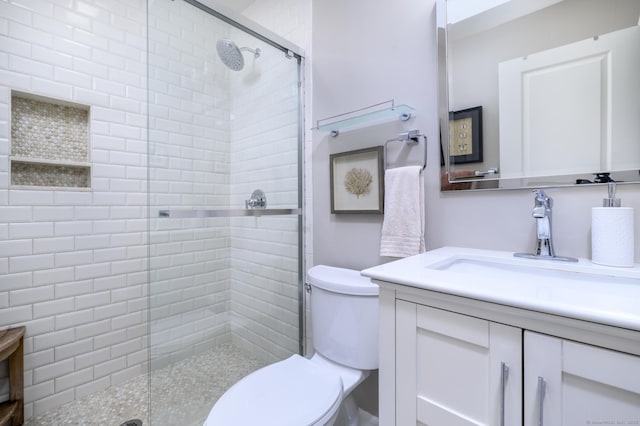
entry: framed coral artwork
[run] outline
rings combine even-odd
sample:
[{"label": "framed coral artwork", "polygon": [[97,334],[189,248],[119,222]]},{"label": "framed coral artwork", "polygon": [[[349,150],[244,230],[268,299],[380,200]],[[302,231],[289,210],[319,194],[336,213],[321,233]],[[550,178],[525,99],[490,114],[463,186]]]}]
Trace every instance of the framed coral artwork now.
[{"label": "framed coral artwork", "polygon": [[330,155],[330,181],[331,203],[331,213],[383,213],[384,189],[383,146],[374,147]]}]

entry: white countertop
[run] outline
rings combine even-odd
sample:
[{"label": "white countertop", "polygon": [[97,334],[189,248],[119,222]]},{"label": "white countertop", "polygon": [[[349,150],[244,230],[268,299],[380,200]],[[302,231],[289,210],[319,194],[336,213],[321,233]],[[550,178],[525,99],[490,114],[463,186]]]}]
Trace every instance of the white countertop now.
[{"label": "white countertop", "polygon": [[[640,265],[630,268],[609,267],[597,265],[586,259],[581,259],[576,263],[545,260],[515,258],[512,252],[495,251],[452,247],[445,247],[364,270],[362,275],[378,280],[479,300],[640,331]],[[445,270],[449,264],[457,264],[449,270]]]}]

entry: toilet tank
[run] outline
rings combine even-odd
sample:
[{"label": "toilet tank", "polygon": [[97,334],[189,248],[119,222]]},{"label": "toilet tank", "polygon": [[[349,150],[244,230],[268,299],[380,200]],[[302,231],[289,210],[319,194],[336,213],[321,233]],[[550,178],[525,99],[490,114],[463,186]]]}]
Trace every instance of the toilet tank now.
[{"label": "toilet tank", "polygon": [[378,286],[369,279],[360,275],[359,271],[322,265],[317,265],[308,270],[308,281],[311,286],[310,307],[313,345],[315,350],[330,360],[352,368],[367,370],[378,369]]}]

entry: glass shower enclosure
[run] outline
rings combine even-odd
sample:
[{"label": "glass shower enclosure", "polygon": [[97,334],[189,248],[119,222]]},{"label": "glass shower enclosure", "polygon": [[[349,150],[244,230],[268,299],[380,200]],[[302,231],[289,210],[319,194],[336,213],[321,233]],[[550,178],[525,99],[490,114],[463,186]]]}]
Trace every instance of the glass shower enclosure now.
[{"label": "glass shower enclosure", "polygon": [[238,379],[262,366],[302,352],[302,230],[302,169],[301,56],[294,46],[282,46],[242,19],[242,23],[193,0],[148,0],[148,48],[149,316],[149,420],[152,425],[201,425],[217,398]]}]

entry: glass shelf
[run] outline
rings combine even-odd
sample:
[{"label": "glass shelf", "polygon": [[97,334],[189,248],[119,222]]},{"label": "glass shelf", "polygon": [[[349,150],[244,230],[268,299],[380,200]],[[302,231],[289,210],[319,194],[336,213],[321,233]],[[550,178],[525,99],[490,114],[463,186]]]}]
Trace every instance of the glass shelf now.
[{"label": "glass shelf", "polygon": [[[374,124],[380,122],[391,121],[397,119],[402,121],[406,121],[415,116],[416,111],[412,107],[403,104],[399,105],[394,105],[393,101],[388,101],[381,104],[374,105],[363,109],[342,114],[333,117],[317,120],[317,125],[311,130],[319,130],[330,131],[332,136],[337,137],[340,130],[348,128],[362,127],[363,125]],[[389,104],[391,105],[381,109],[379,107],[384,104]],[[373,110],[371,109],[378,107],[378,109]]]}]

